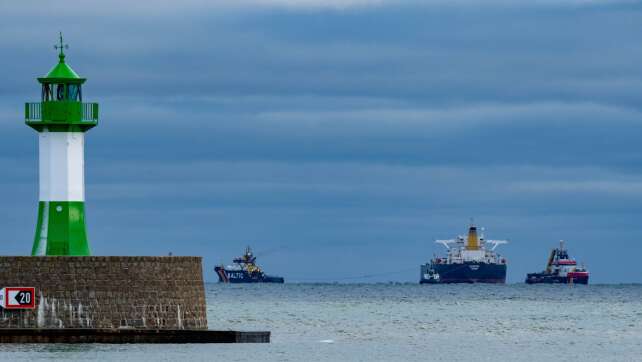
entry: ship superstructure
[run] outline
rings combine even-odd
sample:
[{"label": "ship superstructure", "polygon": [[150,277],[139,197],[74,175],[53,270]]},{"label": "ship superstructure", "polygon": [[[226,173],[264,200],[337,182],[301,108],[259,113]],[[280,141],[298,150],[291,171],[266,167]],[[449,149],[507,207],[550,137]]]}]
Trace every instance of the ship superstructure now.
[{"label": "ship superstructure", "polygon": [[561,283],[588,284],[589,274],[588,270],[583,266],[578,266],[576,260],[570,258],[568,252],[565,247],[563,239],[561,240],[559,248],[552,249],[548,258],[545,270],[539,273],[531,273],[527,274],[526,283],[530,284],[541,283]]},{"label": "ship superstructure", "polygon": [[253,254],[249,245],[242,256],[233,259],[233,264],[227,266],[221,265],[214,268],[219,278],[219,282],[226,283],[284,283],[284,278],[280,277],[266,275],[256,263],[256,258]]},{"label": "ship superstructure", "polygon": [[435,257],[428,263],[421,265],[420,283],[424,284],[451,283],[505,283],[507,266],[506,259],[495,251],[497,246],[509,242],[505,240],[486,240],[483,235],[478,236],[477,227],[472,223],[469,228],[467,237],[459,236],[455,239],[445,240],[436,240],[436,243],[442,244],[448,251],[447,257]]}]

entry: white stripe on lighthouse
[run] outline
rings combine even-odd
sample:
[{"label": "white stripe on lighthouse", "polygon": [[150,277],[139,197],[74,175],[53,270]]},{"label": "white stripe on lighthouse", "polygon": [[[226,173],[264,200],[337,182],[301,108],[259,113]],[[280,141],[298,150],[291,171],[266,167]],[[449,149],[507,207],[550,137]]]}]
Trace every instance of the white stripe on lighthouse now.
[{"label": "white stripe on lighthouse", "polygon": [[84,132],[50,132],[43,130],[39,135],[39,147],[40,201],[84,201]]}]

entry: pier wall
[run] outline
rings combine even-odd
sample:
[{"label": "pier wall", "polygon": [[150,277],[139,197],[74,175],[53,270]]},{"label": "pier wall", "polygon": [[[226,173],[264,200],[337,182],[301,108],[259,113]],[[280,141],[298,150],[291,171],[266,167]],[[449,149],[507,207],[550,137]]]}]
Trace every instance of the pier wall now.
[{"label": "pier wall", "polygon": [[95,256],[74,257],[66,256],[18,257],[0,256],[0,287],[36,287],[36,308],[32,310],[0,310],[0,328],[36,328],[153,329],[207,329],[206,304],[201,261],[201,257],[153,257]]}]

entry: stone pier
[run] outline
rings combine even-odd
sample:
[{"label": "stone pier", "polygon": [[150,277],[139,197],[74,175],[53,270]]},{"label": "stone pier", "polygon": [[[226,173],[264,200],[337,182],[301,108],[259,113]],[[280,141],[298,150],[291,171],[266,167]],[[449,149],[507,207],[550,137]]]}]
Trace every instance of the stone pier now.
[{"label": "stone pier", "polygon": [[2,310],[0,317],[0,328],[72,328],[121,329],[125,328],[146,329],[185,329],[192,330],[207,329],[206,304],[200,257],[140,257],[106,256],[73,257],[67,256],[21,257],[0,256],[0,287],[25,286],[36,288],[36,310]]}]

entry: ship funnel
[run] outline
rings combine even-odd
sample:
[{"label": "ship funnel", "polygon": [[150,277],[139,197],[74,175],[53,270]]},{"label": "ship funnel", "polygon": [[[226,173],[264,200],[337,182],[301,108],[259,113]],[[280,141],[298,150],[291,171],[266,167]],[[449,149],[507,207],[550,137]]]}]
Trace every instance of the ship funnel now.
[{"label": "ship funnel", "polygon": [[479,239],[477,235],[477,229],[475,225],[471,225],[469,229],[467,242],[466,249],[469,250],[479,250],[480,246],[479,243]]}]

